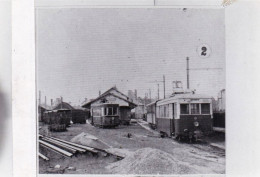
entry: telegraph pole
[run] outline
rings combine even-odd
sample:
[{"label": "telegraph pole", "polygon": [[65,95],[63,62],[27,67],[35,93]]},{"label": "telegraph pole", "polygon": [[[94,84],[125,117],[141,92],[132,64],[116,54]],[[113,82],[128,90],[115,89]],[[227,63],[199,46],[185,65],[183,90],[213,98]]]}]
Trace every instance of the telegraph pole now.
[{"label": "telegraph pole", "polygon": [[187,89],[189,89],[189,57],[186,58],[187,62],[187,69],[186,67],[187,75]]},{"label": "telegraph pole", "polygon": [[151,101],[151,89],[149,89],[149,97]]},{"label": "telegraph pole", "polygon": [[165,75],[163,75],[163,79],[164,91],[164,100],[165,98]]},{"label": "telegraph pole", "polygon": [[159,84],[157,84],[158,86],[158,101],[160,99],[159,94]]}]

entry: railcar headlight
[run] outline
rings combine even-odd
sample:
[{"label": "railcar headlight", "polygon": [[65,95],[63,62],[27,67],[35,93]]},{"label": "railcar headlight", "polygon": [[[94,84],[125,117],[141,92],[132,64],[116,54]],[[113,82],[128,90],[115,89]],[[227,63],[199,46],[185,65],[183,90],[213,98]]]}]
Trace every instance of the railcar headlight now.
[{"label": "railcar headlight", "polygon": [[194,126],[197,127],[199,126],[199,122],[195,121],[197,122],[194,122]]}]

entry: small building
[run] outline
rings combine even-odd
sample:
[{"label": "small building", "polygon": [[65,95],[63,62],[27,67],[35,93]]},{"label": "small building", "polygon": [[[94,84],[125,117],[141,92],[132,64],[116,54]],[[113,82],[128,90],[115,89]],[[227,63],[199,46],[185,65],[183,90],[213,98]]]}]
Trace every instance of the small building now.
[{"label": "small building", "polygon": [[116,87],[113,87],[111,88],[96,98],[82,105],[82,107],[89,109],[90,109],[91,114],[92,116],[92,107],[103,103],[116,104],[120,105],[119,106],[119,117],[121,124],[129,124],[131,117],[131,110],[135,108],[137,105],[131,101],[130,101],[129,97],[122,93],[123,92],[118,91]]},{"label": "small building", "polygon": [[52,110],[46,106],[42,105],[38,105],[38,121],[41,121],[39,122],[43,121],[43,116],[45,111],[47,111]]},{"label": "small building", "polygon": [[145,112],[145,105],[143,104],[138,104],[138,105],[135,109],[135,118],[139,119],[144,118]]}]

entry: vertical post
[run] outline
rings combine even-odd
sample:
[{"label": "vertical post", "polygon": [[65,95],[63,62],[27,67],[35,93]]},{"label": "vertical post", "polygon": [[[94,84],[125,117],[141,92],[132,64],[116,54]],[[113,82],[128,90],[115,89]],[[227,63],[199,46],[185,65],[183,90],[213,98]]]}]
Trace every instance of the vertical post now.
[{"label": "vertical post", "polygon": [[160,99],[159,94],[159,84],[157,84],[158,86],[158,101]]},{"label": "vertical post", "polygon": [[53,99],[51,99],[51,108],[53,105]]},{"label": "vertical post", "polygon": [[41,103],[41,91],[39,91],[39,101],[38,105],[42,104]]},{"label": "vertical post", "polygon": [[149,96],[151,102],[151,89],[149,89]]},{"label": "vertical post", "polygon": [[61,97],[61,108],[62,110],[62,105],[63,99],[61,95]]},{"label": "vertical post", "polygon": [[187,62],[187,70],[186,68],[187,72],[187,89],[189,89],[189,57],[186,58]]},{"label": "vertical post", "polygon": [[47,100],[46,99],[47,99],[45,95],[45,106],[45,108],[47,104]]},{"label": "vertical post", "polygon": [[164,100],[165,98],[165,75],[163,75],[163,79],[164,89]]}]

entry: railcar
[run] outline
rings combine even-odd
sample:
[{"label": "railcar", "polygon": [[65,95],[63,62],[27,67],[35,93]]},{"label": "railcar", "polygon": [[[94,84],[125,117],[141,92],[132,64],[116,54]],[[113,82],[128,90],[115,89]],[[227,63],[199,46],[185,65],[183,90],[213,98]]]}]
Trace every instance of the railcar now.
[{"label": "railcar", "polygon": [[212,133],[213,114],[212,107],[212,100],[210,97],[196,94],[194,93],[190,93],[188,94],[175,94],[168,98],[156,102],[156,126],[158,131],[160,132],[162,136],[173,136],[178,139],[185,138],[193,139],[197,139],[201,137],[206,134]]},{"label": "railcar", "polygon": [[117,104],[109,104],[103,103],[103,104],[91,106],[92,119],[91,122],[94,126],[97,126],[102,128],[109,127],[115,127],[119,125],[120,124],[119,115],[119,105]]},{"label": "railcar", "polygon": [[43,121],[47,124],[65,124],[66,126],[70,125],[71,115],[71,111],[66,109],[61,109],[59,110],[45,111],[44,114],[43,119],[44,119]]},{"label": "railcar", "polygon": [[86,111],[80,110],[72,110],[72,122],[75,124],[79,123],[80,124],[84,124],[86,123],[87,113]]}]

